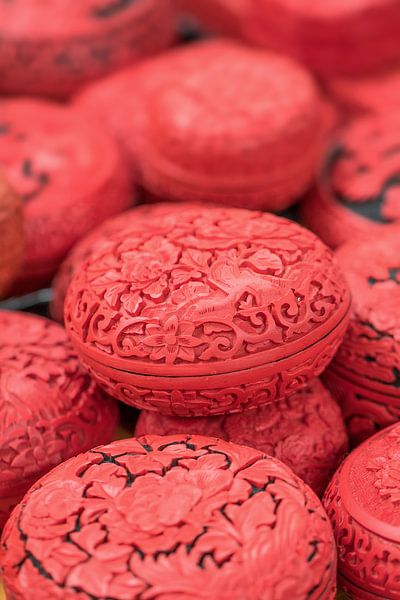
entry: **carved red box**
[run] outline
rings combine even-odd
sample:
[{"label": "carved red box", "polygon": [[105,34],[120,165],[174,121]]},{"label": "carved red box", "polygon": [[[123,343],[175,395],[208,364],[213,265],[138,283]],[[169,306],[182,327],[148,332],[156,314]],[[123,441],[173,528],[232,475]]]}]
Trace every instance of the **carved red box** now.
[{"label": "carved red box", "polygon": [[400,246],[400,236],[395,233],[380,239],[373,238],[360,242],[350,242],[339,249],[336,254],[339,263],[346,275],[353,298],[353,307],[349,327],[343,342],[332,364],[323,376],[341,403],[350,436],[353,443],[357,443],[373,433],[379,428],[386,427],[400,418],[400,274],[399,266]]},{"label": "carved red box", "polygon": [[394,600],[400,598],[400,586],[398,566],[400,559],[400,517],[398,508],[400,497],[399,475],[400,453],[400,424],[395,424],[367,440],[349,455],[333,479],[325,494],[324,504],[333,525],[338,552],[339,582],[354,600],[364,600],[383,599]]},{"label": "carved red box", "polygon": [[23,214],[21,201],[0,173],[0,298],[6,294],[17,275],[22,263],[24,247]]},{"label": "carved red box", "polygon": [[68,290],[65,305],[66,328],[82,362],[99,383],[113,396],[137,407],[183,416],[201,416],[240,411],[272,403],[305,385],[326,367],[341,341],[347,326],[350,303],[349,293],[330,251],[313,234],[294,223],[267,213],[181,204],[157,208],[159,213],[150,213],[147,221],[136,219],[136,210],[131,211],[131,219],[118,235],[114,233],[78,270]]},{"label": "carved red box", "polygon": [[147,434],[166,435],[183,433],[209,435],[236,443],[250,446],[277,458],[286,464],[319,495],[322,495],[330,479],[343,458],[348,448],[347,434],[339,406],[319,379],[315,379],[309,386],[285,399],[271,405],[237,414],[214,417],[171,417],[148,411],[142,411],[135,429],[136,437]]},{"label": "carved red box", "polygon": [[124,142],[137,166],[142,185],[150,195],[165,199],[209,202],[249,208],[260,208],[276,211],[283,210],[293,203],[306,191],[313,181],[330,124],[330,119],[315,82],[305,69],[290,59],[272,52],[243,46],[233,42],[217,40],[191,45],[148,62],[137,70],[128,71],[95,85],[80,97],[80,104],[91,112],[99,113]]},{"label": "carved red box", "polygon": [[132,204],[131,176],[115,141],[99,127],[97,121],[92,120],[75,109],[46,101],[18,99],[2,100],[0,108],[0,162],[10,182],[24,201],[26,240],[25,264],[16,291],[28,291],[47,284],[68,251],[77,240],[106,218],[123,210]]},{"label": "carved red box", "polygon": [[174,36],[173,12],[170,0],[61,0],[47,2],[42,0],[15,0],[0,3],[0,35],[2,43],[0,57],[0,91],[15,94],[47,95],[61,97],[78,89],[83,83],[102,76],[144,57],[164,49],[172,43]]},{"label": "carved red box", "polygon": [[399,31],[400,27],[400,6],[398,0],[342,0],[323,2],[311,2],[307,0],[252,0],[256,16],[253,20],[253,39],[257,42],[295,57],[323,77],[337,74],[356,75],[360,73],[367,73],[394,63],[400,59]]},{"label": "carved red box", "polygon": [[326,158],[317,189],[301,204],[301,219],[330,246],[334,248],[347,241],[359,236],[376,237],[385,236],[388,230],[395,228],[400,232],[400,188],[397,177],[400,167],[400,149],[398,143],[400,132],[400,114],[390,113],[382,115],[371,115],[351,121],[340,134],[334,146]]},{"label": "carved red box", "polygon": [[117,426],[118,411],[115,403],[104,395],[81,369],[77,357],[62,328],[46,319],[23,313],[0,311],[0,528],[4,525],[9,513],[33,483],[54,466],[66,459],[99,444],[110,441]]},{"label": "carved red box", "polygon": [[299,600],[334,600],[336,585],[336,552],[329,520],[316,495],[281,462],[256,450],[208,437],[184,435],[163,437],[149,436],[124,440],[96,448],[59,466],[35,485],[14,512],[3,533],[0,554],[6,591],[11,597],[40,600],[77,600],[84,597],[124,599],[145,598],[200,598],[207,600],[227,600],[251,598],[295,598]]}]

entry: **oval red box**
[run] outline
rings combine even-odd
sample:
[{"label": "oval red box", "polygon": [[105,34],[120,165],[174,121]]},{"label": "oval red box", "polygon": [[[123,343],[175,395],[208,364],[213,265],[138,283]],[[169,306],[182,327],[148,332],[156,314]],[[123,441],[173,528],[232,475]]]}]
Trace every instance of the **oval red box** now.
[{"label": "oval red box", "polygon": [[47,285],[62,260],[77,240],[105,219],[131,206],[133,202],[131,174],[114,139],[100,128],[97,122],[76,109],[47,101],[27,99],[1,100],[0,163],[10,182],[23,200],[26,237],[25,264],[16,287],[16,292],[26,292]]},{"label": "oval red box", "polygon": [[184,205],[159,206],[159,214],[152,212],[146,223],[136,220],[134,210],[126,227],[103,243],[76,274],[68,290],[65,305],[65,319],[67,330],[86,368],[111,395],[136,406],[169,414],[196,416],[240,411],[271,403],[305,385],[326,367],[341,341],[348,322],[350,295],[330,252],[313,234],[294,223],[270,214],[252,211]]},{"label": "oval red box", "polygon": [[269,51],[243,46],[230,41],[214,40],[187,46],[147,62],[138,69],[128,70],[90,88],[80,96],[79,103],[89,111],[100,114],[126,146],[138,170],[138,175],[143,186],[150,195],[166,200],[197,201],[266,210],[281,211],[295,202],[311,186],[318,168],[321,152],[325,145],[331,119],[315,82],[304,68],[288,58]]},{"label": "oval red box", "polygon": [[33,487],[15,511],[3,532],[0,555],[6,591],[9,595],[30,600],[60,599],[73,600],[85,595],[96,598],[134,599],[142,596],[196,598],[200,589],[204,589],[204,598],[226,600],[269,597],[305,600],[334,599],[336,588],[336,555],[330,523],[316,495],[281,462],[256,450],[208,437],[183,435],[179,436],[148,436],[111,443],[74,458],[56,468]]},{"label": "oval red box", "polygon": [[400,116],[393,112],[383,114],[368,115],[349,122],[338,135],[333,147],[327,156],[316,188],[305,200],[299,208],[303,222],[325,241],[330,247],[335,248],[357,237],[380,238],[393,229],[400,231],[400,213],[398,200],[399,188],[397,177],[400,166],[400,153],[397,142],[400,134]]},{"label": "oval red box", "polygon": [[385,427],[398,420],[400,413],[400,358],[400,322],[398,318],[400,298],[400,272],[398,266],[398,257],[400,253],[400,238],[396,232],[379,239],[349,242],[341,247],[336,253],[337,260],[345,273],[353,298],[353,307],[348,330],[335,358],[324,375],[325,380],[340,400],[353,444],[357,443],[380,428]]},{"label": "oval red box", "polygon": [[336,474],[326,492],[323,503],[333,524],[338,551],[338,563],[339,581],[345,590],[356,600],[364,600],[376,598],[398,599],[400,595],[400,585],[398,577],[398,562],[400,558],[400,537],[398,504],[399,500],[399,456],[400,426],[395,424],[367,440],[350,454]]}]

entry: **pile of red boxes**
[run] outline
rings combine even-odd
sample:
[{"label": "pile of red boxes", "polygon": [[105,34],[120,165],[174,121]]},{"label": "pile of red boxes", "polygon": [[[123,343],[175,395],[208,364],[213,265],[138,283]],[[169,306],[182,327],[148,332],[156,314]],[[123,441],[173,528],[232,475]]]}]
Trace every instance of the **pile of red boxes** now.
[{"label": "pile of red boxes", "polygon": [[323,3],[295,0],[11,0],[0,3],[0,523],[0,572],[7,600],[333,600],[343,593],[356,600],[400,598],[400,109],[400,3],[396,0],[327,0]]}]

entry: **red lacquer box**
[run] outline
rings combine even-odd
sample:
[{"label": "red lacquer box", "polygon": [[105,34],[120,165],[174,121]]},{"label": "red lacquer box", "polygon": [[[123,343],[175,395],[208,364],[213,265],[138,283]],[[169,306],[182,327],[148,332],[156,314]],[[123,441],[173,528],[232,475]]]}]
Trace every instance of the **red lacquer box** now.
[{"label": "red lacquer box", "polygon": [[22,264],[24,247],[24,238],[23,219],[22,202],[0,173],[0,298],[6,294],[17,275]]},{"label": "red lacquer box", "polygon": [[357,443],[373,433],[379,428],[386,427],[400,418],[400,274],[399,266],[400,246],[400,236],[395,233],[380,239],[367,239],[362,242],[350,242],[338,250],[336,254],[339,263],[346,275],[353,298],[353,308],[349,327],[343,342],[332,364],[324,375],[325,379],[341,402],[348,429],[353,443]]},{"label": "red lacquer box", "polygon": [[133,203],[132,185],[129,170],[114,139],[98,127],[97,123],[75,109],[46,101],[18,99],[14,100],[2,100],[0,106],[1,121],[4,125],[0,137],[0,163],[10,182],[23,199],[26,236],[25,264],[17,288],[18,292],[30,291],[47,284],[66,254],[77,240],[108,217],[122,211]]},{"label": "red lacquer box", "polygon": [[400,446],[400,424],[395,424],[369,439],[351,453],[333,479],[324,497],[324,505],[332,521],[338,550],[338,560],[339,582],[353,600],[395,600],[400,598],[400,586],[398,565],[400,560],[400,516],[399,512],[400,490],[399,482]]},{"label": "red lacquer box", "polygon": [[312,184],[330,125],[331,116],[314,81],[304,68],[287,58],[266,50],[260,50],[223,40],[217,40],[191,45],[149,62],[137,71],[127,71],[86,91],[80,98],[80,104],[91,112],[101,114],[129,150],[143,187],[152,196],[169,200],[200,201],[250,208],[276,211],[283,210],[295,202]]},{"label": "red lacquer box", "polygon": [[118,418],[118,411],[115,403],[107,398],[81,369],[77,357],[61,327],[46,319],[23,313],[0,311],[0,528],[4,525],[10,511],[19,501],[32,484],[53,467],[68,458],[99,444],[108,442],[114,435]]},{"label": "red lacquer box", "polygon": [[28,493],[13,514],[3,533],[0,554],[6,591],[11,598],[29,600],[77,600],[85,597],[121,600],[191,598],[210,600],[243,600],[259,598],[295,598],[299,600],[334,600],[336,585],[336,552],[329,520],[316,495],[281,462],[256,450],[208,437],[183,435],[179,436],[148,436],[124,440],[96,448],[65,463],[40,480]]},{"label": "red lacquer box", "polygon": [[99,383],[113,396],[137,407],[183,416],[201,416],[240,411],[272,403],[304,386],[327,366],[341,341],[347,326],[350,304],[349,293],[330,251],[313,234],[294,223],[267,213],[234,209],[203,207],[182,204],[166,208],[164,215],[135,223],[135,210],[130,231],[122,229],[78,270],[68,290],[65,305],[65,321],[68,332],[82,362]]},{"label": "red lacquer box", "polygon": [[215,417],[171,417],[148,411],[142,411],[135,429],[135,436],[148,434],[167,435],[183,433],[209,435],[236,443],[250,446],[277,458],[286,464],[319,495],[323,493],[331,477],[340,463],[348,448],[347,435],[340,409],[336,402],[320,381],[317,379],[304,389],[281,401],[268,406],[242,413]]},{"label": "red lacquer box", "polygon": [[286,53],[305,63],[309,68],[322,76],[341,75],[356,75],[382,68],[400,59],[399,31],[400,27],[400,5],[398,0],[330,0],[319,2],[310,2],[310,0],[252,0],[256,16],[253,20],[253,39],[259,43]]},{"label": "red lacquer box", "polygon": [[318,186],[301,205],[301,219],[330,246],[336,248],[345,242],[360,236],[378,238],[386,235],[392,227],[400,232],[400,188],[398,177],[400,166],[400,149],[398,143],[400,132],[400,116],[394,112],[381,115],[371,115],[351,121],[342,131],[325,160],[325,164],[320,175]]},{"label": "red lacquer box", "polygon": [[46,95],[62,97],[78,89],[83,83],[102,76],[144,57],[164,49],[172,43],[174,36],[173,12],[170,0],[119,0],[114,2],[89,0],[59,0],[55,1],[31,0],[14,0],[0,3],[0,90],[7,93],[18,94]]}]

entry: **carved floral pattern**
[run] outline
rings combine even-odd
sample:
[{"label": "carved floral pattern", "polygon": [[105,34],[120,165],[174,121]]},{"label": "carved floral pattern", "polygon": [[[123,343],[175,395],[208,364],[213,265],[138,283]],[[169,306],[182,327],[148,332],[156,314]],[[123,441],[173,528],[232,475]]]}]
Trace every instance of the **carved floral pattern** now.
[{"label": "carved floral pattern", "polygon": [[349,437],[351,446],[356,446],[380,430],[400,420],[400,403],[398,398],[370,390],[345,378],[342,374],[337,373],[334,367],[330,367],[323,373],[323,379],[341,406],[342,411]]},{"label": "carved floral pattern", "polygon": [[[358,463],[352,466],[358,477],[352,481],[353,472],[349,471],[349,479],[344,481],[344,462],[332,480],[325,494],[323,503],[333,526],[338,552],[338,565],[339,581],[352,598],[360,600],[374,596],[394,599],[400,597],[400,584],[398,576],[398,566],[400,558],[400,544],[387,533],[386,524],[391,523],[398,523],[399,490],[400,482],[398,470],[400,434],[398,424],[368,441],[351,454],[345,461],[351,461],[357,451]],[[363,502],[363,508],[375,519],[366,528],[348,510],[347,506],[353,506],[355,502]],[[349,500],[354,493],[359,493],[358,499]]]},{"label": "carved floral pattern", "polygon": [[243,600],[266,597],[302,599],[334,598],[336,560],[331,531],[324,512],[316,496],[280,462],[255,450],[206,437],[184,435],[164,437],[150,436],[117,442],[96,449],[64,463],[32,488],[5,528],[2,539],[1,558],[7,592],[17,598],[42,600],[49,598],[72,600],[78,591],[82,599],[185,598]]},{"label": "carved floral pattern", "polygon": [[369,242],[351,242],[340,248],[336,254],[339,263],[346,274],[353,299],[353,308],[349,325],[342,344],[324,376],[329,385],[340,400],[353,443],[358,443],[380,428],[388,426],[400,418],[400,319],[399,315],[400,291],[400,273],[397,261],[400,251],[400,241],[397,233],[392,233],[374,241],[373,247]]},{"label": "carved floral pattern", "polygon": [[388,439],[391,446],[384,455],[378,456],[371,459],[366,468],[375,473],[375,478],[374,485],[377,489],[379,493],[383,498],[388,500],[395,505],[400,503],[400,453],[399,448],[400,438],[399,431],[396,429],[388,434]]},{"label": "carved floral pattern", "polygon": [[87,347],[109,354],[142,362],[181,363],[221,361],[258,353],[294,342],[323,325],[341,310],[346,297],[346,288],[329,251],[309,232],[294,224],[271,215],[252,212],[208,208],[207,213],[188,204],[158,218],[157,233],[136,223],[134,214],[119,238],[116,234],[105,249],[86,261],[84,269],[77,273],[70,288],[66,304],[67,326]]},{"label": "carved floral pattern", "polygon": [[38,477],[67,458],[100,443],[107,441],[112,437],[117,423],[117,410],[115,404],[104,396],[88,376],[82,372],[77,358],[62,329],[51,322],[31,315],[3,312],[0,316],[0,430],[1,434],[0,455],[0,468],[1,474],[0,497],[21,496]]},{"label": "carved floral pattern", "polygon": [[295,394],[271,405],[237,414],[230,414],[217,417],[200,417],[196,418],[163,416],[156,412],[142,410],[135,429],[136,437],[146,434],[167,435],[183,433],[209,435],[236,443],[251,446],[281,460],[286,464],[319,495],[323,493],[327,484],[348,448],[346,431],[338,405],[318,379],[307,387]]},{"label": "carved floral pattern", "polygon": [[208,389],[186,389],[173,384],[170,389],[158,389],[154,387],[144,387],[120,381],[117,372],[113,378],[99,372],[96,367],[88,363],[81,356],[81,362],[90,374],[109,395],[139,409],[156,411],[161,414],[181,416],[209,416],[240,412],[267,405],[292,394],[314,380],[325,368],[335,354],[342,340],[342,335],[340,331],[324,348],[321,353],[317,353],[310,359],[304,360],[299,364],[274,374],[267,378],[246,384],[230,384],[226,383],[220,387]]}]

